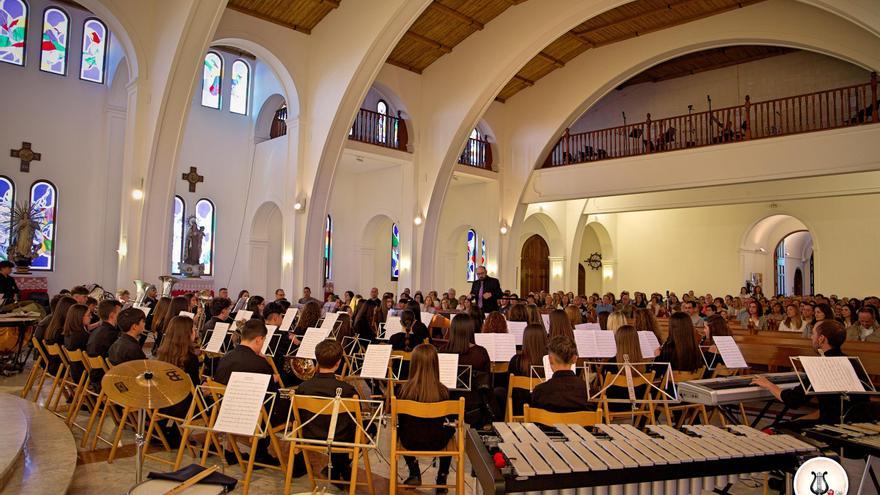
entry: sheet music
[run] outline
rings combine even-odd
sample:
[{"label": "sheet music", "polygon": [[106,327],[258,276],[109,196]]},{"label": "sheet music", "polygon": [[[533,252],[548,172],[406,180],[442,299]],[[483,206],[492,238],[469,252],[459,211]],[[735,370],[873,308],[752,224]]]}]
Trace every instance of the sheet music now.
[{"label": "sheet music", "polygon": [[589,330],[596,331],[601,330],[601,327],[599,323],[582,323],[584,324],[579,324],[575,325],[574,329],[577,330]]},{"label": "sheet music", "polygon": [[515,336],[511,334],[495,333],[487,334],[475,334],[475,343],[487,349],[491,362],[507,362],[516,354],[515,343]]},{"label": "sheet music", "polygon": [[261,350],[261,354],[265,355],[269,345],[278,327],[274,325],[266,325],[267,330],[267,334],[265,339]]},{"label": "sheet music", "polygon": [[508,332],[514,336],[516,345],[522,345],[523,340],[523,336],[524,330],[527,325],[527,322],[514,322],[508,321],[507,326]]},{"label": "sheet music", "polygon": [[250,320],[254,312],[245,310],[242,309],[237,312],[234,321],[246,321]]},{"label": "sheet music", "polygon": [[279,325],[280,330],[284,331],[288,331],[293,323],[298,313],[298,309],[292,307],[287,309],[284,315],[280,327]]},{"label": "sheet music", "polygon": [[316,345],[327,338],[331,330],[330,328],[308,328],[302,339],[301,343],[295,355],[297,357],[301,358],[316,359],[315,354],[315,349]]},{"label": "sheet music", "polygon": [[617,353],[616,342],[614,339],[614,333],[609,331],[602,331],[582,330],[574,333],[576,345],[578,349],[578,356],[582,358],[608,358],[615,357]]},{"label": "sheet music", "polygon": [[319,328],[332,329],[334,326],[339,316],[339,313],[327,313],[324,318]]},{"label": "sheet music", "polygon": [[393,316],[389,315],[385,323],[384,328],[384,338],[386,339],[390,338],[394,334],[403,332],[403,328],[399,316]]},{"label": "sheet music", "polygon": [[550,315],[548,314],[542,313],[541,316],[542,319],[546,330],[549,332],[550,328]]},{"label": "sheet music", "polygon": [[[547,380],[553,377],[553,371],[551,367],[549,359],[549,355],[543,355],[543,362],[544,372]],[[575,372],[576,367],[576,363],[572,363],[570,367],[571,371]]]},{"label": "sheet music", "polygon": [[134,305],[131,307],[141,310],[144,314],[145,318],[149,315],[152,309],[151,307],[140,305]]},{"label": "sheet music", "polygon": [[713,336],[713,341],[722,358],[724,365],[728,368],[748,368],[748,365],[743,356],[737,344],[732,336]]},{"label": "sheet music", "polygon": [[383,379],[387,377],[388,373],[388,364],[391,356],[392,346],[385,344],[370,344],[367,348],[365,353],[362,367],[359,375],[364,378],[370,378]]},{"label": "sheet music", "polygon": [[814,392],[864,392],[865,388],[858,377],[850,360],[844,356],[829,357],[807,356],[800,356],[799,358],[812,386]]},{"label": "sheet music", "polygon": [[222,344],[224,343],[230,324],[217,322],[214,327],[209,341],[204,349],[206,352],[217,353],[221,353]]},{"label": "sheet music", "polygon": [[597,347],[598,357],[608,358],[615,357],[617,353],[616,342],[614,332],[608,331],[600,331],[602,330],[592,332],[596,335],[597,341]]},{"label": "sheet music", "polygon": [[253,436],[255,433],[271,375],[258,373],[233,372],[227,385],[214,426],[214,430],[233,434]]},{"label": "sheet music", "polygon": [[454,353],[438,353],[439,365],[439,373],[441,383],[451,390],[457,388],[458,367],[459,355]]},{"label": "sheet music", "polygon": [[655,334],[650,331],[638,331],[638,335],[641,352],[643,359],[655,359],[655,352],[660,348],[660,344]]},{"label": "sheet music", "polygon": [[191,312],[182,311],[178,313],[178,316],[182,316],[192,318],[190,319],[195,319],[195,314]]},{"label": "sheet music", "polygon": [[420,317],[421,321],[426,327],[430,328],[434,315],[433,313],[423,311],[423,312],[420,313]]}]

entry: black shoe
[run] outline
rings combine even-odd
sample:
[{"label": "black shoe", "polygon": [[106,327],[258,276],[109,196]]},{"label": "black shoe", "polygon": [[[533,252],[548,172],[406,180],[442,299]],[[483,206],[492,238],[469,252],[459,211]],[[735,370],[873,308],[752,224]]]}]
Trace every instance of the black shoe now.
[{"label": "black shoe", "polygon": [[294,463],[292,477],[297,478],[304,476],[308,473],[305,463],[304,457],[301,452],[294,455]]},{"label": "black shoe", "polygon": [[227,463],[230,466],[239,464],[238,463],[238,459],[236,457],[234,452],[230,451],[224,451],[224,456]]},{"label": "black shoe", "polygon": [[418,472],[413,473],[411,472],[408,478],[405,480],[403,484],[406,485],[418,486],[422,484],[420,473]]},{"label": "black shoe", "polygon": [[[437,473],[436,484],[441,485],[445,485],[447,482],[447,477],[448,473]],[[448,487],[439,487],[434,491],[438,495],[444,495],[448,493]]]}]

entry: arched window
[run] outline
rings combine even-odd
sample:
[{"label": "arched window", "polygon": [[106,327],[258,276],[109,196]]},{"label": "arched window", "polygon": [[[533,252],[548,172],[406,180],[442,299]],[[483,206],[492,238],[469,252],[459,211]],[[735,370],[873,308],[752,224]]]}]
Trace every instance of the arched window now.
[{"label": "arched window", "polygon": [[249,78],[249,67],[245,61],[239,59],[234,61],[232,65],[231,80],[230,111],[234,113],[245,115],[247,114],[248,106]]},{"label": "arched window", "polygon": [[0,62],[23,66],[25,62],[25,52],[27,33],[27,23],[28,5],[22,0],[0,0]]},{"label": "arched window", "polygon": [[486,241],[484,237],[482,240],[481,238],[481,258],[480,265],[483,266],[486,264],[486,253],[487,255]]},{"label": "arched window", "polygon": [[185,234],[185,217],[186,219],[185,203],[182,197],[176,195],[173,202],[172,221],[171,273],[176,274],[181,273],[178,265],[183,259],[183,242]]},{"label": "arched window", "polygon": [[0,261],[8,259],[7,252],[9,245],[11,234],[11,215],[14,202],[14,184],[8,177],[0,176]]},{"label": "arched window", "polygon": [[398,225],[395,223],[392,224],[391,241],[391,281],[396,281],[399,279],[400,265],[400,235]]},{"label": "arched window", "polygon": [[202,246],[200,264],[204,264],[204,275],[211,275],[213,266],[213,256],[215,233],[215,210],[214,205],[210,200],[203,198],[196,203],[195,210],[195,215],[198,226],[204,229],[204,236],[202,240]]},{"label": "arched window", "polygon": [[331,215],[327,215],[325,222],[324,241],[323,270],[324,279],[325,285],[327,281],[332,279],[332,236],[333,230]]},{"label": "arched window", "polygon": [[34,244],[38,246],[36,258],[31,263],[31,270],[52,270],[54,266],[55,236],[55,221],[57,206],[57,189],[47,181],[37,181],[32,185],[30,193],[30,207],[35,211],[39,226],[34,238]]},{"label": "arched window", "polygon": [[775,294],[784,295],[786,287],[785,280],[785,239],[783,238],[777,245],[775,252],[776,269]]},{"label": "arched window", "polygon": [[67,65],[67,55],[69,24],[69,19],[66,13],[57,7],[49,7],[44,12],[43,21],[41,50],[40,69],[46,72],[62,75],[66,75]]},{"label": "arched window", "polygon": [[107,39],[109,34],[105,25],[99,19],[87,19],[84,24],[83,35],[81,67],[80,78],[87,81],[103,84],[105,77],[105,69],[107,49]]},{"label": "arched window", "polygon": [[204,106],[216,109],[220,109],[221,105],[221,90],[223,62],[219,54],[212,52],[208,52],[204,59],[201,104]]},{"label": "arched window", "polygon": [[467,281],[472,282],[476,280],[476,269],[477,247],[477,235],[474,229],[469,229],[467,235]]},{"label": "arched window", "polygon": [[380,99],[377,105],[377,112],[379,116],[377,120],[377,140],[381,143],[385,143],[387,139],[387,123],[388,107],[386,102]]}]

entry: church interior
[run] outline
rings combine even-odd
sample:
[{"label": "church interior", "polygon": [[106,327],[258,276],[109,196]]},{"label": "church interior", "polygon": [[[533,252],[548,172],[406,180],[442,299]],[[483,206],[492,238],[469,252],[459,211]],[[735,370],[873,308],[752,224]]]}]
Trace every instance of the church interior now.
[{"label": "church interior", "polygon": [[0,100],[10,113],[0,127],[0,411],[0,494],[435,493],[659,494],[878,493],[880,487],[880,126],[880,4],[869,0],[0,0]]}]

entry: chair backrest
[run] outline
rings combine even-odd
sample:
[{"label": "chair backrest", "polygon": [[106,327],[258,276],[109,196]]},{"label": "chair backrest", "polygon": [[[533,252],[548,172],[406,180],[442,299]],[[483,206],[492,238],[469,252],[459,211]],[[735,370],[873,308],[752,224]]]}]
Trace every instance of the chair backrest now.
[{"label": "chair backrest", "polygon": [[42,344],[36,337],[32,337],[32,345],[39,355],[43,362],[48,362],[48,357]]},{"label": "chair backrest", "polygon": [[680,383],[686,381],[697,380],[702,378],[705,371],[705,367],[702,367],[694,371],[689,371],[673,370],[673,378],[676,383]]},{"label": "chair backrest", "polygon": [[559,413],[553,412],[538,408],[533,408],[526,404],[524,406],[524,421],[529,422],[538,423],[550,426],[558,424],[577,424],[583,426],[588,426],[602,423],[603,419],[603,412],[600,407],[595,411],[583,411]]},{"label": "chair backrest", "polygon": [[510,373],[508,384],[508,398],[512,397],[513,390],[517,389],[532,392],[535,386],[545,381],[545,379],[536,377],[518,376]]},{"label": "chair backrest", "polygon": [[449,416],[456,416],[460,425],[464,425],[464,397],[461,397],[457,400],[449,400],[431,403],[425,403],[409,400],[403,400],[392,396],[391,403],[392,412],[391,413],[392,427],[396,426],[398,415],[402,414],[418,418],[432,419]]},{"label": "chair backrest", "polygon": [[83,353],[83,361],[85,366],[91,370],[100,369],[106,371],[110,368],[106,360],[103,356],[90,356],[86,353]]},{"label": "chair backrest", "polygon": [[726,377],[738,375],[742,369],[733,368],[735,369],[728,368],[722,364],[717,364],[714,369],[712,375],[713,378],[718,377]]},{"label": "chair backrest", "polygon": [[81,363],[84,361],[83,356],[83,350],[69,350],[66,348],[62,348],[62,352],[70,363],[77,362]]},{"label": "chair backrest", "polygon": [[61,352],[59,344],[55,343],[56,344],[44,344],[45,349],[47,354],[53,356],[61,357]]}]

